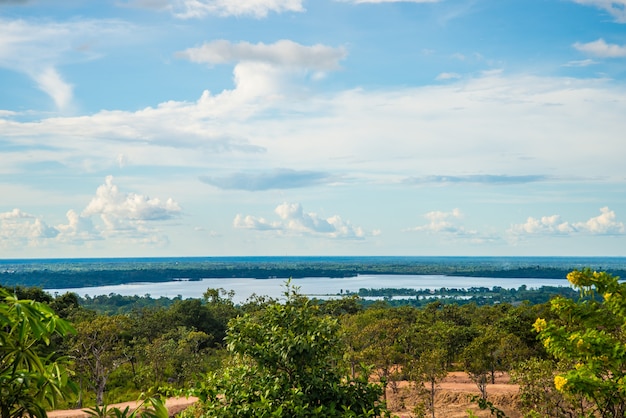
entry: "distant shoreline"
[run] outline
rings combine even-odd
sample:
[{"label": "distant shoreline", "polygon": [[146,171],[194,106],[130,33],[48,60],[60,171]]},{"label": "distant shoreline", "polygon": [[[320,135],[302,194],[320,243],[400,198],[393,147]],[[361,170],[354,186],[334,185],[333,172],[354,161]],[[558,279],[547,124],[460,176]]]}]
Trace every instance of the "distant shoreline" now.
[{"label": "distant shoreline", "polygon": [[0,284],[4,286],[32,286],[61,289],[151,282],[156,283],[183,279],[193,281],[212,278],[233,278],[280,279],[315,277],[344,278],[362,275],[434,275],[494,278],[523,278],[564,279],[572,269],[589,268],[606,271],[621,277],[626,277],[626,257],[392,257],[375,256],[357,257],[338,256],[334,257],[192,257],[53,259],[29,260],[24,259],[0,260]]}]

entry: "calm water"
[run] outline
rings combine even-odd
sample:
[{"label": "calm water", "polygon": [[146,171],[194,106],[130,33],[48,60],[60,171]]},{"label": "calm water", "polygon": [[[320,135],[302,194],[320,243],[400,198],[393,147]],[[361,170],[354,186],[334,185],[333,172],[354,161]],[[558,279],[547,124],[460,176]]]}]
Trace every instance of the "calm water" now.
[{"label": "calm water", "polygon": [[[489,287],[499,286],[508,289],[517,288],[523,285],[533,288],[544,286],[569,286],[567,279],[547,279],[485,278],[432,275],[360,275],[356,277],[344,278],[304,278],[292,280],[292,284],[300,288],[301,293],[310,296],[333,295],[348,291],[356,292],[361,288],[399,288],[422,289]],[[92,296],[115,294],[130,296],[136,295],[141,296],[148,294],[154,298],[162,296],[172,298],[179,295],[185,298],[199,298],[209,288],[222,288],[235,291],[234,302],[239,303],[244,301],[254,294],[279,298],[285,290],[285,279],[266,279],[224,278],[222,279],[204,279],[200,281],[177,281],[158,283],[139,283],[108,286],[73,288],[75,289],[45,289],[51,293],[74,292],[81,296]]]}]

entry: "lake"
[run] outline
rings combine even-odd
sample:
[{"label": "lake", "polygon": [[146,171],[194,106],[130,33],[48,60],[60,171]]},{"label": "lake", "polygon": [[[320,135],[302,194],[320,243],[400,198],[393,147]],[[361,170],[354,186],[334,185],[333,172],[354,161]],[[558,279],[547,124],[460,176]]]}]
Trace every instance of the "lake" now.
[{"label": "lake", "polygon": [[[357,291],[362,288],[396,288],[425,289],[485,287],[490,288],[497,286],[507,289],[516,289],[525,284],[529,288],[538,288],[542,286],[569,286],[569,282],[565,279],[501,278],[485,278],[437,275],[359,275],[355,277],[341,278],[331,278],[317,277],[293,279],[292,284],[300,288],[300,292],[305,295],[319,297]],[[286,279],[222,278],[212,278],[195,281],[174,281],[154,283],[137,283],[117,285],[63,289],[44,289],[52,294],[58,293],[73,292],[81,296],[87,295],[91,297],[102,295],[117,294],[125,296],[143,296],[147,294],[154,298],[163,297],[173,298],[179,295],[185,298],[200,298],[207,288],[221,288],[235,291],[234,303],[241,303],[254,294],[276,298],[280,298],[285,290]]]}]

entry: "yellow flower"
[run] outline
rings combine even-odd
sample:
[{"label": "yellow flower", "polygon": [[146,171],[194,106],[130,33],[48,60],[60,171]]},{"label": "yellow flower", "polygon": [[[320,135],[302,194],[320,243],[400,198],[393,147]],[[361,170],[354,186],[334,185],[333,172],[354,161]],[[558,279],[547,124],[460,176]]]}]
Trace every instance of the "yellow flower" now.
[{"label": "yellow flower", "polygon": [[608,293],[608,292],[603,295],[603,296],[606,301],[608,301],[612,295],[612,293]]},{"label": "yellow flower", "polygon": [[576,286],[584,286],[583,282],[585,281],[585,277],[583,272],[581,271],[575,270],[567,274],[567,278],[569,282]]},{"label": "yellow flower", "polygon": [[539,318],[534,322],[533,327],[536,332],[540,332],[546,329],[547,328],[547,324],[546,320],[542,318]]},{"label": "yellow flower", "polygon": [[554,382],[555,388],[559,391],[563,391],[564,388],[568,381],[567,378],[563,377],[564,376],[557,375],[556,377],[555,375]]}]

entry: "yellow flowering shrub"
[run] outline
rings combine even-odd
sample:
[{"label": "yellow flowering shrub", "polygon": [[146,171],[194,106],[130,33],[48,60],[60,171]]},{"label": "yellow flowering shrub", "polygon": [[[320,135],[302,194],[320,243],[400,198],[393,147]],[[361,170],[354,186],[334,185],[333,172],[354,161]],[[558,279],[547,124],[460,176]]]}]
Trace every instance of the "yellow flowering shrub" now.
[{"label": "yellow flowering shrub", "polygon": [[563,391],[565,387],[568,382],[567,378],[564,377],[560,375],[556,375],[554,379],[554,384],[556,389],[561,392]]}]

